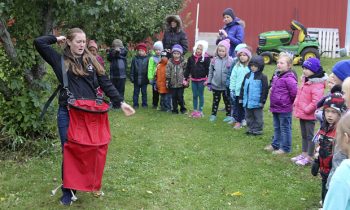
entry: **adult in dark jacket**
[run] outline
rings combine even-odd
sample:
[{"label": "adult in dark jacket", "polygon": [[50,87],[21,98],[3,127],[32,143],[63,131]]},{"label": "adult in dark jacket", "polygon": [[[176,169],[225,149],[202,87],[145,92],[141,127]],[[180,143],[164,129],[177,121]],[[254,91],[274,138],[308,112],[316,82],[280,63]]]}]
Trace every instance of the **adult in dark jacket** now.
[{"label": "adult in dark jacket", "polygon": [[243,43],[244,41],[244,32],[245,22],[236,17],[233,11],[233,9],[229,8],[228,8],[224,10],[223,15],[223,21],[225,25],[222,30],[221,28],[219,31],[219,35],[217,41],[216,39],[216,44],[225,39],[229,39],[230,41],[230,47],[229,54],[231,57],[235,57],[235,55],[234,51],[237,45]]},{"label": "adult in dark jacket", "polygon": [[247,125],[248,129],[247,134],[257,135],[261,135],[263,131],[263,107],[266,102],[268,94],[268,81],[267,76],[262,73],[264,68],[264,59],[260,56],[253,56],[248,64],[250,71],[249,73],[245,75],[241,88],[240,95],[240,102],[242,102],[243,106],[246,110],[246,117]]},{"label": "adult in dark jacket", "polygon": [[185,55],[188,50],[188,41],[186,33],[183,30],[182,21],[179,15],[170,15],[165,18],[165,29],[164,33],[163,40],[162,39],[164,49],[168,52],[168,57],[172,56],[171,55],[171,50],[174,45],[177,44],[181,45],[183,49],[183,55]]},{"label": "adult in dark jacket", "polygon": [[[111,49],[107,56],[107,60],[111,63],[110,66],[110,78],[113,84],[116,88],[122,97],[124,97],[125,89],[126,76],[127,62],[127,55],[128,51],[124,47],[122,41],[118,39],[115,39],[112,43]],[[113,104],[114,109],[115,108],[119,108],[118,104]]]},{"label": "adult in dark jacket", "polygon": [[[39,37],[34,40],[34,44],[37,50],[46,62],[50,64],[57,78],[61,84],[63,84],[62,63],[61,61],[62,55],[55,51],[51,46],[52,44],[59,43],[65,43],[65,47],[63,51],[63,55],[64,61],[68,69],[67,72],[68,88],[69,90],[75,98],[81,98],[92,99],[96,98],[96,82],[110,99],[116,104],[120,104],[121,108],[127,116],[133,114],[135,111],[128,104],[124,103],[122,98],[109,79],[105,74],[103,67],[99,65],[97,59],[86,49],[86,35],[80,28],[73,28],[68,31],[67,37],[63,36],[56,37],[51,35]],[[57,116],[57,121],[60,139],[61,139],[62,151],[69,143],[67,140],[67,133],[70,119],[69,118],[69,113],[67,108],[68,104],[68,97],[66,89],[61,89],[59,97],[59,106]],[[69,205],[72,203],[73,191],[62,186],[63,195],[60,200],[61,204],[65,205]],[[81,147],[78,152],[75,153],[75,157],[78,159],[84,160],[89,157],[97,159],[96,153],[85,154],[88,152]],[[80,181],[84,179],[88,177],[79,177]],[[87,170],[92,165],[90,164],[86,166]],[[62,172],[65,170],[63,165]]]}]

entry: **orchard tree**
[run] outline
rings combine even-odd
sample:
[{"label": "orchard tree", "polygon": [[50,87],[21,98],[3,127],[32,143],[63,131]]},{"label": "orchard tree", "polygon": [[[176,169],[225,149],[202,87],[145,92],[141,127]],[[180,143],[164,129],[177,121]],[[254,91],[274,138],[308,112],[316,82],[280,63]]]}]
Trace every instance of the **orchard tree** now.
[{"label": "orchard tree", "polygon": [[96,39],[100,42],[110,44],[113,39],[119,38],[127,42],[137,42],[162,31],[165,15],[177,13],[183,6],[184,0],[163,1],[159,0],[103,0],[99,1],[55,0],[48,1],[40,0],[31,1],[13,0],[5,0],[0,3],[0,131],[0,139],[11,139],[12,144],[20,142],[24,142],[28,139],[39,139],[43,137],[52,137],[53,131],[53,119],[53,108],[49,109],[50,113],[45,116],[45,122],[38,120],[43,105],[57,84],[51,71],[47,71],[47,67],[44,62],[36,52],[33,46],[33,39],[38,36],[50,34],[56,29],[64,33],[68,28],[79,27],[83,29],[89,38]]}]

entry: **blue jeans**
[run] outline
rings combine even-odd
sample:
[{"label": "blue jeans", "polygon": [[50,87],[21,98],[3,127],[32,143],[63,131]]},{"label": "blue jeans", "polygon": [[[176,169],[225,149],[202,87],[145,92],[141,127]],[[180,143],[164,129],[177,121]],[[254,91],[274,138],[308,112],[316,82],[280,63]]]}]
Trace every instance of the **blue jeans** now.
[{"label": "blue jeans", "polygon": [[171,111],[171,94],[167,93],[163,93],[161,94],[160,95],[160,105],[161,111]]},{"label": "blue jeans", "polygon": [[147,101],[147,84],[143,85],[139,85],[134,83],[133,101],[133,105],[134,107],[138,107],[139,105],[138,100],[140,92],[141,89],[142,97],[142,105],[143,107],[147,107],[148,106]]},{"label": "blue jeans", "polygon": [[[204,81],[192,81],[192,85],[193,99],[193,108],[194,110],[203,111],[204,99]],[[199,100],[199,108],[198,105],[198,98]]]},{"label": "blue jeans", "polygon": [[57,114],[57,121],[59,136],[61,141],[61,145],[62,151],[63,153],[63,146],[64,144],[67,140],[67,132],[69,124],[69,115],[68,110],[66,106],[59,106]]},{"label": "blue jeans", "polygon": [[273,141],[271,145],[276,149],[280,149],[287,153],[291,152],[292,136],[292,112],[287,112],[289,113],[273,113],[273,117],[274,135]]}]

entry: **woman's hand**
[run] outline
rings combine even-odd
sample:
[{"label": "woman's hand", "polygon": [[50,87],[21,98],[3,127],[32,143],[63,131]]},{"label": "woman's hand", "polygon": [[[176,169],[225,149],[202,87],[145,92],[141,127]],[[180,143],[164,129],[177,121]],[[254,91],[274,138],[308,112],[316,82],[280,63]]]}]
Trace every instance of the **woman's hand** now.
[{"label": "woman's hand", "polygon": [[121,108],[125,115],[126,116],[130,116],[134,114],[135,114],[135,110],[128,104],[124,102],[121,102]]},{"label": "woman's hand", "polygon": [[62,44],[66,42],[66,37],[64,36],[58,36],[60,37],[56,37],[57,41],[58,44]]},{"label": "woman's hand", "polygon": [[225,39],[228,35],[227,32],[225,30],[221,29],[220,31],[219,29],[219,35],[223,36]]}]

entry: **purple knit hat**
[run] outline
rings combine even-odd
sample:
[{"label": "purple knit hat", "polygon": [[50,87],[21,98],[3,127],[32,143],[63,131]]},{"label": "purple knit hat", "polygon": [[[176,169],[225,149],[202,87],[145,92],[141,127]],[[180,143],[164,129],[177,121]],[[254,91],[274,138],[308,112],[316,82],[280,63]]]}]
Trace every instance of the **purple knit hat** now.
[{"label": "purple knit hat", "polygon": [[175,52],[176,51],[180,53],[181,54],[183,54],[183,47],[181,45],[177,44],[175,44],[172,48],[172,52]]},{"label": "purple knit hat", "polygon": [[322,66],[321,68],[320,60],[317,58],[310,58],[306,60],[305,60],[302,65],[302,67],[308,69],[314,73],[320,73],[318,72],[322,71]]}]

